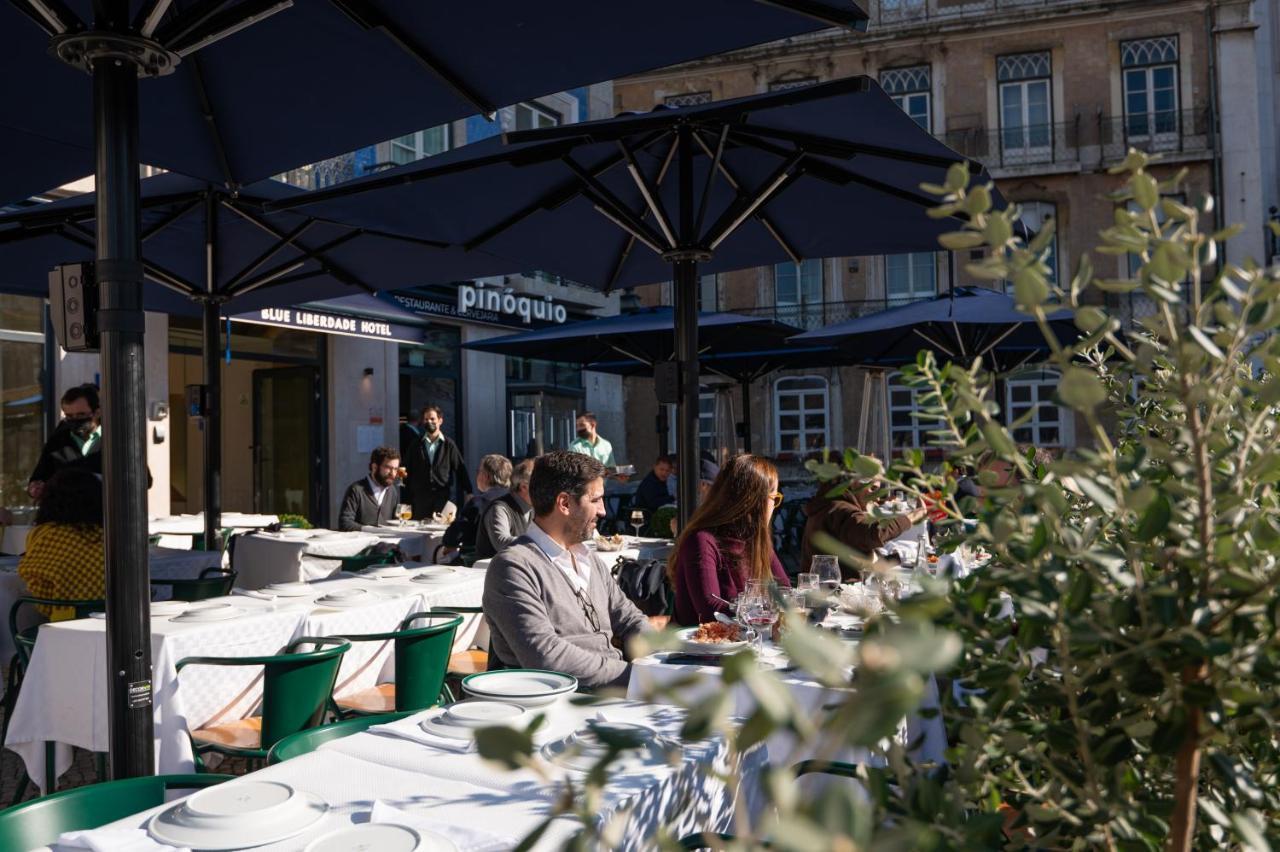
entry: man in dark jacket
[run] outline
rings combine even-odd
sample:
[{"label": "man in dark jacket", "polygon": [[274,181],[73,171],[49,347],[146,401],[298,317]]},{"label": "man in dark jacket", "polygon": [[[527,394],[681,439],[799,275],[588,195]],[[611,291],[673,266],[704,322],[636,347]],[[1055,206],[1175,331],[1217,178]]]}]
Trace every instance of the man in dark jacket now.
[{"label": "man in dark jacket", "polygon": [[646,517],[655,510],[673,502],[668,490],[667,482],[673,470],[674,463],[670,456],[661,455],[656,460],[651,471],[643,479],[637,489],[632,501],[632,506],[646,512]]},{"label": "man in dark jacket", "polygon": [[65,392],[60,401],[63,418],[45,444],[35,468],[29,478],[28,493],[35,501],[40,498],[45,483],[58,471],[70,467],[85,469],[100,476],[102,472],[101,441],[101,414],[98,389],[89,383],[71,388]]},{"label": "man in dark jacket", "polygon": [[368,476],[351,484],[344,495],[339,516],[339,531],[358,531],[364,526],[376,526],[384,524],[396,517],[396,507],[400,500],[400,489],[397,483],[401,455],[394,447],[380,446],[371,451]]},{"label": "man in dark jacket", "polygon": [[[850,488],[838,497],[830,498],[819,494],[809,499],[803,508],[807,517],[802,541],[801,570],[808,571],[813,555],[826,552],[813,541],[816,534],[822,531],[841,543],[868,555],[927,518],[927,509],[920,507],[883,523],[869,515],[868,502],[879,486],[875,481]],[[842,564],[842,572],[849,573],[850,569]]]},{"label": "man in dark jacket", "polygon": [[422,409],[423,434],[421,439],[413,443],[402,460],[407,472],[407,482],[415,519],[429,519],[433,514],[441,512],[450,498],[451,491],[455,491],[455,505],[461,508],[470,496],[471,482],[462,454],[455,442],[443,433],[444,420],[442,410],[433,404]]}]

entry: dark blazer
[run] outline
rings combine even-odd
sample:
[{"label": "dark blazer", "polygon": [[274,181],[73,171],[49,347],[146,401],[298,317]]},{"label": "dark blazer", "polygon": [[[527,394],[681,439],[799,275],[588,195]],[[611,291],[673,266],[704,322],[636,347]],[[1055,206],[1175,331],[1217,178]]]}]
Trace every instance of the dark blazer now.
[{"label": "dark blazer", "polygon": [[396,485],[390,486],[384,495],[381,505],[377,504],[368,476],[350,485],[344,496],[340,510],[338,530],[343,531],[359,531],[363,525],[375,526],[386,523],[395,517],[395,509],[400,500],[400,488]]},{"label": "dark blazer", "polygon": [[420,439],[410,444],[402,455],[402,463],[407,471],[407,485],[411,498],[415,518],[420,518],[442,509],[452,487],[456,496],[454,500],[459,510],[465,505],[464,495],[471,491],[471,483],[461,451],[451,437],[444,436],[432,462],[428,457],[424,441]]},{"label": "dark blazer", "polygon": [[102,474],[101,438],[95,441],[87,455],[82,454],[72,435],[69,427],[64,420],[52,433],[42,449],[37,465],[30,476],[29,481],[48,481],[58,471],[67,467],[80,467],[98,475]]}]

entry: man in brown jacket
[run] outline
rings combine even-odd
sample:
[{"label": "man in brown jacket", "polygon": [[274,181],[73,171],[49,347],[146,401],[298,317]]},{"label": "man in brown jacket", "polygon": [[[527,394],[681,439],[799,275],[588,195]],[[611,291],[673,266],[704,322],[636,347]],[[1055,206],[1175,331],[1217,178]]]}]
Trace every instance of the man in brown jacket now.
[{"label": "man in brown jacket", "polygon": [[[821,494],[816,495],[806,503],[804,510],[807,517],[802,543],[801,570],[808,571],[813,555],[827,552],[815,544],[814,537],[819,532],[824,532],[840,542],[867,555],[904,533],[914,525],[924,521],[927,516],[927,509],[921,506],[881,524],[868,513],[867,503],[878,487],[878,483],[868,483],[860,487],[852,487],[837,498],[829,498]],[[851,579],[851,568],[842,564],[842,570],[846,580]]]}]

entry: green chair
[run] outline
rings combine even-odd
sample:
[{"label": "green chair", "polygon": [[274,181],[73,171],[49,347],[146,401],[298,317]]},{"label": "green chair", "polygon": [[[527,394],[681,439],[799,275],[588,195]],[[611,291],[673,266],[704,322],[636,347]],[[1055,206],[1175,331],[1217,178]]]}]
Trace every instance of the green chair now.
[{"label": "green chair", "polygon": [[167,586],[172,588],[171,599],[179,601],[194,602],[231,594],[237,574],[233,569],[225,571],[219,567],[211,566],[206,568],[194,579],[152,578],[150,582],[153,589]]},{"label": "green chair", "polygon": [[[449,684],[450,679],[457,681],[460,686],[460,681],[468,675],[488,671],[488,654],[486,650],[474,648],[450,654],[444,691],[447,701],[451,702],[455,700],[455,694]],[[431,613],[451,613],[460,615],[471,614],[484,614],[481,606],[451,606],[446,609],[432,609]]]},{"label": "green chair", "polygon": [[[219,549],[225,552],[228,546],[231,537],[235,532],[234,528],[228,527],[219,529],[218,536],[222,546]],[[205,537],[205,533],[197,533],[192,536],[192,550],[203,551],[213,549],[206,546]]]},{"label": "green chair", "polygon": [[[806,760],[796,764],[791,768],[796,779],[808,774],[823,774],[848,778],[857,778],[858,766],[850,763],[811,760]],[[688,850],[711,849],[723,849],[731,845],[736,839],[734,835],[719,833],[707,832],[684,837],[679,842],[680,846]],[[760,844],[761,848],[771,848],[772,844],[767,841]]]},{"label": "green chair", "polygon": [[[302,637],[292,642],[281,654],[249,657],[189,657],[179,661],[176,668],[179,676],[184,668],[195,665],[236,666],[263,666],[263,690],[260,715],[189,731],[198,771],[204,771],[203,755],[209,751],[256,760],[264,759],[273,745],[285,737],[318,724],[324,715],[343,656],[351,646],[347,640],[331,637]],[[312,651],[300,651],[296,649],[306,645],[315,646]]]},{"label": "green chair", "polygon": [[357,554],[341,559],[341,570],[352,573],[359,573],[369,568],[389,564],[394,564],[397,560],[396,554],[389,551],[372,551],[370,547]]},{"label": "green chair", "polygon": [[[363,715],[379,715],[384,713],[422,710],[439,704],[442,695],[448,695],[444,688],[454,636],[463,619],[454,611],[416,612],[403,620],[395,631],[373,634],[349,635],[338,637],[351,642],[392,642],[396,681],[335,697],[334,703],[340,716]],[[424,619],[437,622],[425,627],[412,628],[413,623]]]},{"label": "green chair", "polygon": [[52,845],[63,832],[94,829],[166,803],[169,790],[205,788],[232,779],[229,775],[205,774],[201,775],[146,776],[84,786],[49,795],[0,811],[0,849],[21,850]]},{"label": "green chair", "polygon": [[403,712],[372,716],[363,716],[309,729],[289,736],[276,743],[269,751],[267,762],[271,765],[312,752],[324,744],[341,738],[366,731],[370,727],[395,721],[414,714],[418,711]]}]

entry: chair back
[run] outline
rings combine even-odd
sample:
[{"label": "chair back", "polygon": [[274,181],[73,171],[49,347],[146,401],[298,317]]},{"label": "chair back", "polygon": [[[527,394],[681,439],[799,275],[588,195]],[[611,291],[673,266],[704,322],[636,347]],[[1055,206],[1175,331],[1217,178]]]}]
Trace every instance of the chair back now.
[{"label": "chair back", "polygon": [[283,738],[272,747],[268,755],[268,764],[271,765],[312,752],[324,744],[350,735],[363,732],[372,726],[388,723],[411,715],[418,711],[410,711],[371,716],[364,716],[308,729]]},{"label": "chair back", "polygon": [[54,609],[67,608],[72,610],[75,618],[85,618],[93,611],[105,611],[105,601],[85,599],[77,600],[44,598],[24,596],[15,600],[10,609],[8,616],[9,631],[16,650],[20,665],[24,669],[29,665],[31,652],[35,642],[39,624],[22,628],[19,625],[22,607],[48,606]]},{"label": "chair back", "polygon": [[234,570],[225,571],[220,568],[211,566],[203,570],[197,578],[178,579],[172,578],[151,578],[152,587],[171,587],[172,591],[171,596],[173,600],[191,602],[229,595],[234,585],[237,574]]},{"label": "chair back", "polygon": [[[413,613],[401,622],[394,639],[394,658],[396,677],[396,711],[422,710],[438,704],[443,689],[456,632],[462,621],[462,616],[450,611]],[[414,628],[409,625],[422,620],[432,621],[428,626]]]},{"label": "chair back", "polygon": [[341,570],[353,573],[358,573],[372,567],[390,564],[394,564],[397,558],[394,552],[382,550],[377,552],[367,548],[360,553],[341,559]]},{"label": "chair back", "polygon": [[[227,550],[228,544],[232,536],[235,532],[235,528],[227,527],[219,529],[218,536],[221,543],[220,549],[224,552]],[[205,540],[205,535],[203,532],[192,535],[192,549],[202,551],[210,550],[212,549]]]},{"label": "chair back", "polygon": [[[261,739],[259,748],[266,750],[286,736],[317,725],[325,712],[339,669],[342,658],[351,645],[347,640],[333,637],[301,637],[290,644],[284,653],[264,660]],[[315,645],[314,650],[303,652],[295,650],[302,645]]]},{"label": "chair back", "polygon": [[147,776],[106,782],[71,789],[38,798],[0,811],[0,849],[21,850],[52,845],[63,832],[93,829],[166,803],[166,792],[173,790],[204,788],[233,779],[231,775],[199,774],[193,775]]}]

